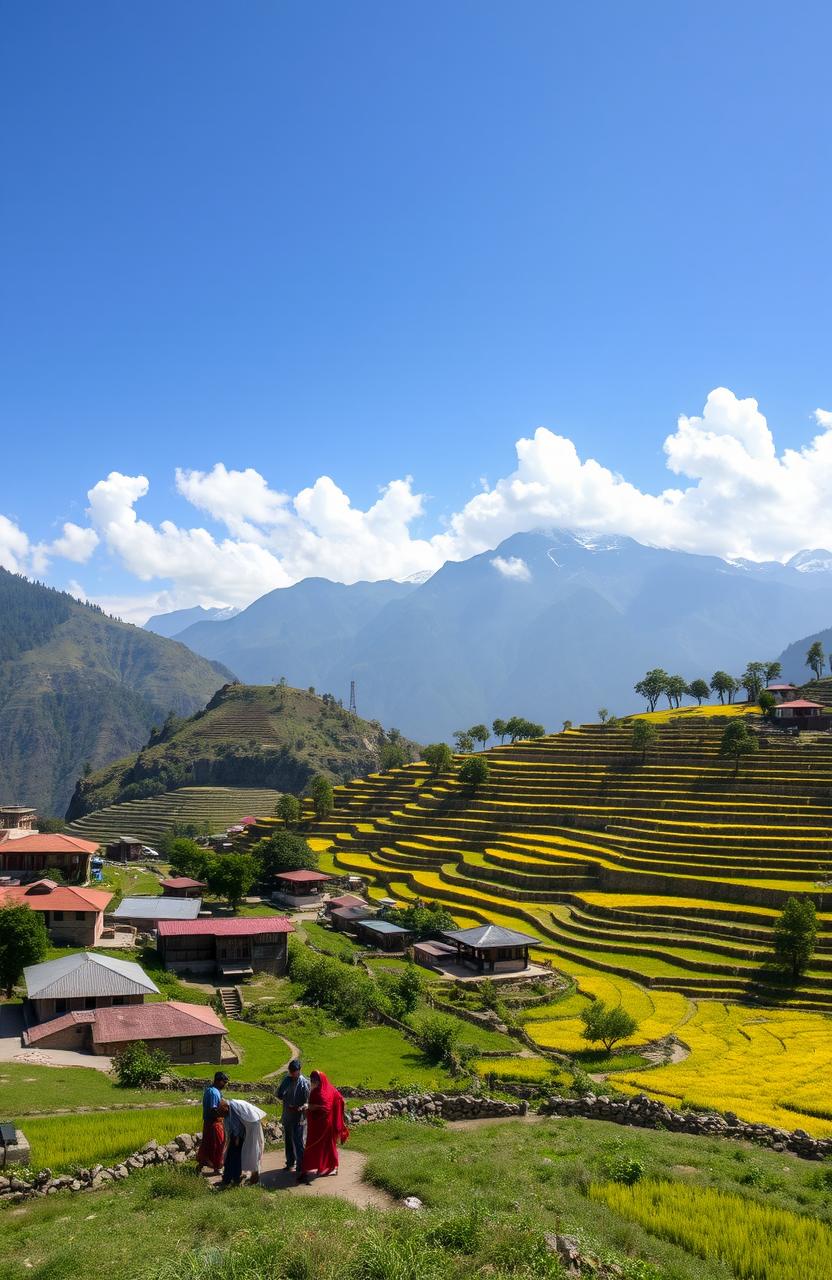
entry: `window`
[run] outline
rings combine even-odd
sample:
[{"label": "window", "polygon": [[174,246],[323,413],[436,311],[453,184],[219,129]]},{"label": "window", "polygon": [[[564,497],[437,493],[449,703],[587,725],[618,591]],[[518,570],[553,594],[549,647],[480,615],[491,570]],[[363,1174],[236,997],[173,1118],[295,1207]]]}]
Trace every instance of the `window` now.
[{"label": "window", "polygon": [[96,998],[93,996],[89,996],[84,999],[84,1010],[92,1010],[96,1008]]},{"label": "window", "polygon": [[56,1016],[61,1015],[67,1012],[67,1001],[64,999],[59,999],[55,1001],[54,1012]]},{"label": "window", "polygon": [[114,996],[112,1000],[113,1006],[117,1006],[124,1005],[125,1001],[125,996]]},{"label": "window", "polygon": [[194,1056],[194,1039],[181,1039],[179,1046],[179,1057],[190,1057]]},{"label": "window", "polygon": [[64,912],[55,910],[52,914],[53,922],[63,921],[64,917]]},{"label": "window", "polygon": [[75,911],[75,920],[83,922],[86,918],[86,913],[82,911]]}]

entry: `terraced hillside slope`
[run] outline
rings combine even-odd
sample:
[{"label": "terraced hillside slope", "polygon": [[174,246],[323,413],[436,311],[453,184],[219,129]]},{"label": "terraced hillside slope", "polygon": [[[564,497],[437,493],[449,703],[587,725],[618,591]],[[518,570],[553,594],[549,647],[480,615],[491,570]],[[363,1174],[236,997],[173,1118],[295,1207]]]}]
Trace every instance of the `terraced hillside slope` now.
[{"label": "terraced hillside slope", "polygon": [[34,805],[44,816],[64,813],[77,779],[87,765],[98,768],[139,748],[153,724],[161,724],[169,712],[188,716],[202,706],[232,674],[228,669],[198,656],[181,644],[110,617],[99,608],[0,568],[0,713],[3,729],[0,738],[0,803]]},{"label": "terraced hillside slope", "polygon": [[[424,764],[355,782],[338,790],[336,812],[311,828],[324,865],[368,876],[398,898],[438,898],[464,922],[489,919],[522,927],[540,940],[540,952],[577,979],[581,993],[627,1004],[640,1020],[637,1042],[673,1035],[694,1051],[689,1061],[635,1078],[634,1085],[656,1088],[664,1070],[666,1092],[724,1106],[782,1122],[787,1101],[802,1115],[809,1108],[832,1130],[832,1109],[820,1090],[832,1062],[832,975],[832,738],[796,739],[762,731],[760,753],[742,761],[738,777],[718,750],[727,715],[743,714],[743,707],[657,714],[660,738],[644,764],[631,747],[631,726],[586,726],[540,740],[489,750],[490,780],[474,793],[453,777],[431,779]],[[779,908],[791,893],[811,894],[820,910],[821,939],[809,970],[795,989],[783,985],[772,963],[772,929]],[[579,1022],[554,1008],[526,1028],[541,1046],[569,1051],[579,1046]],[[788,1052],[788,1074],[773,1056]]]},{"label": "terraced hillside slope", "polygon": [[133,836],[151,847],[157,844],[165,834],[175,828],[184,829],[195,828],[197,832],[220,832],[247,816],[273,812],[281,792],[269,788],[237,787],[182,787],[149,799],[129,801],[109,806],[82,817],[66,829],[71,833],[103,844],[121,835]]},{"label": "terraced hillside slope", "polygon": [[[217,808],[208,792],[220,787],[237,791],[253,790],[241,809],[235,797],[229,822],[249,813],[272,813],[278,792],[300,793],[312,777],[322,772],[338,782],[377,769],[382,747],[390,740],[381,726],[349,714],[332,700],[285,686],[250,686],[231,683],[218,691],[204,710],[185,720],[170,719],[137,753],[79,781],[67,815],[74,831],[101,830],[142,834],[138,827],[158,835],[152,824],[176,813],[185,787],[188,803],[199,792],[208,813],[227,812]],[[154,803],[137,813],[137,801]],[[98,823],[91,824],[88,815],[100,813]],[[415,750],[414,744],[404,744],[407,750]]]}]

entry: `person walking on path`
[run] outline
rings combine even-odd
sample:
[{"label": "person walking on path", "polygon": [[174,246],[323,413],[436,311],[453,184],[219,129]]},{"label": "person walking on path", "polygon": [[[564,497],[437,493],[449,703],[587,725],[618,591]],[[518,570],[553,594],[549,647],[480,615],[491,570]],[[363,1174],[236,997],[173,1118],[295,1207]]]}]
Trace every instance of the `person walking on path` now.
[{"label": "person walking on path", "polygon": [[259,1182],[260,1170],[264,1147],[264,1139],[262,1123],[266,1116],[266,1112],[248,1101],[241,1099],[232,1099],[228,1101],[229,1115],[233,1116],[235,1121],[243,1125],[243,1135],[240,1156],[240,1173],[249,1173],[249,1182],[253,1184]]},{"label": "person walking on path", "polygon": [[310,1094],[310,1081],[301,1072],[301,1064],[299,1059],[295,1058],[288,1063],[288,1073],[281,1082],[276,1093],[277,1099],[283,1103],[282,1118],[287,1169],[296,1169],[299,1178],[304,1156],[304,1129],[306,1110]]},{"label": "person walking on path", "polygon": [[222,1070],[214,1074],[213,1084],[206,1087],[202,1097],[203,1124],[202,1137],[197,1153],[197,1160],[200,1168],[208,1166],[218,1175],[222,1170],[225,1144],[225,1132],[219,1109],[222,1098],[222,1090],[228,1083],[228,1077]]},{"label": "person walking on path", "polygon": [[339,1164],[338,1145],[347,1141],[350,1133],[345,1123],[344,1099],[342,1095],[329,1081],[323,1072],[313,1071],[310,1076],[311,1088],[308,1106],[308,1125],[306,1143],[299,1180],[307,1183],[310,1173],[316,1172],[319,1177],[337,1173]]}]

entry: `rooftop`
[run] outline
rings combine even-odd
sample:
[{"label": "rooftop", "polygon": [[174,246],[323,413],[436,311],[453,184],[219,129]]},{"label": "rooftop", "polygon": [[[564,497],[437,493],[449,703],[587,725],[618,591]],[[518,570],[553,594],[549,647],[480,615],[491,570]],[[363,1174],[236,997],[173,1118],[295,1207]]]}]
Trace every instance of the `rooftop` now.
[{"label": "rooftop", "polygon": [[303,869],[275,873],[275,879],[286,881],[293,883],[319,883],[330,880],[332,877],[324,873],[318,871]]},{"label": "rooftop", "polygon": [[334,909],[357,906],[359,907],[367,905],[363,899],[356,895],[350,894],[346,894],[328,899],[328,905]]},{"label": "rooftop", "polygon": [[374,914],[374,909],[366,904],[359,904],[352,906],[346,906],[337,908],[331,912],[331,916],[336,917],[342,920],[353,920],[365,918]]},{"label": "rooftop", "polygon": [[15,905],[23,903],[36,910],[49,911],[73,911],[96,912],[104,910],[113,897],[112,892],[81,887],[58,885],[53,880],[43,879],[29,884],[0,887],[0,905]]},{"label": "rooftop", "polygon": [[774,711],[793,708],[798,709],[809,709],[811,708],[824,709],[823,704],[804,699],[793,699],[795,700],[785,701],[779,704]]},{"label": "rooftop", "polygon": [[201,908],[201,898],[173,898],[158,896],[143,897],[135,896],[124,898],[119,906],[112,914],[113,919],[118,920],[130,919],[191,921],[197,917]]},{"label": "rooftop", "polygon": [[294,932],[294,927],[287,917],[218,918],[190,920],[160,920],[158,932],[160,937],[210,935],[208,936],[254,936],[266,934],[280,934]]},{"label": "rooftop", "polygon": [[15,853],[76,853],[93,854],[99,847],[99,843],[60,833],[39,833],[22,830],[0,829],[0,845],[14,844]]},{"label": "rooftop", "polygon": [[103,955],[81,952],[24,968],[24,977],[28,997],[32,999],[159,994],[158,989],[138,964]]},{"label": "rooftop", "polygon": [[537,944],[537,939],[523,933],[492,924],[488,924],[477,927],[454,931],[443,931],[442,936],[453,942],[480,949],[498,949],[504,947]]},{"label": "rooftop", "polygon": [[175,888],[179,889],[190,888],[207,888],[206,883],[186,876],[174,876],[160,881],[162,888]]},{"label": "rooftop", "polygon": [[96,1011],[92,1036],[95,1043],[109,1043],[123,1041],[163,1039],[178,1037],[187,1038],[214,1033],[225,1034],[225,1028],[215,1012],[208,1006],[173,1001],[148,1003],[144,1005],[107,1007]]},{"label": "rooftop", "polygon": [[24,1042],[28,1045],[34,1044],[44,1037],[66,1029],[75,1025],[89,1024],[95,1021],[96,1011],[92,1010],[76,1010],[33,1026],[25,1031],[23,1036]]},{"label": "rooftop", "polygon": [[366,919],[361,922],[363,927],[379,934],[405,934],[411,932],[406,929],[389,921],[374,919]]}]

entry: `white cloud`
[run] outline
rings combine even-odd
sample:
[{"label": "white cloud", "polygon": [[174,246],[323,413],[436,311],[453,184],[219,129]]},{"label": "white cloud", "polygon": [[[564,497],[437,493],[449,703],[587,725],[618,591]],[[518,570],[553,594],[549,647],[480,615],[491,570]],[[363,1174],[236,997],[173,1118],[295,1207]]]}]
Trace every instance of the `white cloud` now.
[{"label": "white cloud", "polygon": [[[832,546],[832,411],[816,409],[817,435],[801,448],[778,452],[769,426],[755,399],[739,399],[727,388],[712,390],[700,416],[681,416],[663,446],[673,485],[657,493],[647,493],[592,458],[583,459],[571,439],[544,427],[517,441],[515,470],[469,499],[432,537],[415,537],[414,523],[425,516],[425,499],[408,476],[388,483],[366,511],[356,507],[334,479],[324,474],[293,497],[275,488],[255,469],[233,470],[218,462],[210,471],[176,470],[177,491],[224,531],[144,521],[135,510],[150,489],[147,478],[113,472],[89,490],[90,529],[68,524],[54,544],[32,547],[17,523],[0,516],[0,563],[26,571],[42,556],[60,555],[83,564],[99,541],[130,575],[157,586],[141,596],[101,602],[130,617],[196,603],[244,605],[266,591],[316,574],[347,583],[362,579],[403,578],[491,549],[513,533],[558,525],[593,533],[621,533],[652,544],[731,557],[783,560],[804,547]],[[496,570],[522,580],[521,562],[495,558]]]},{"label": "white cloud", "polygon": [[491,560],[491,564],[502,576],[519,581],[527,582],[531,580],[532,574],[526,562],[520,557],[513,556],[505,558],[498,556]]}]

